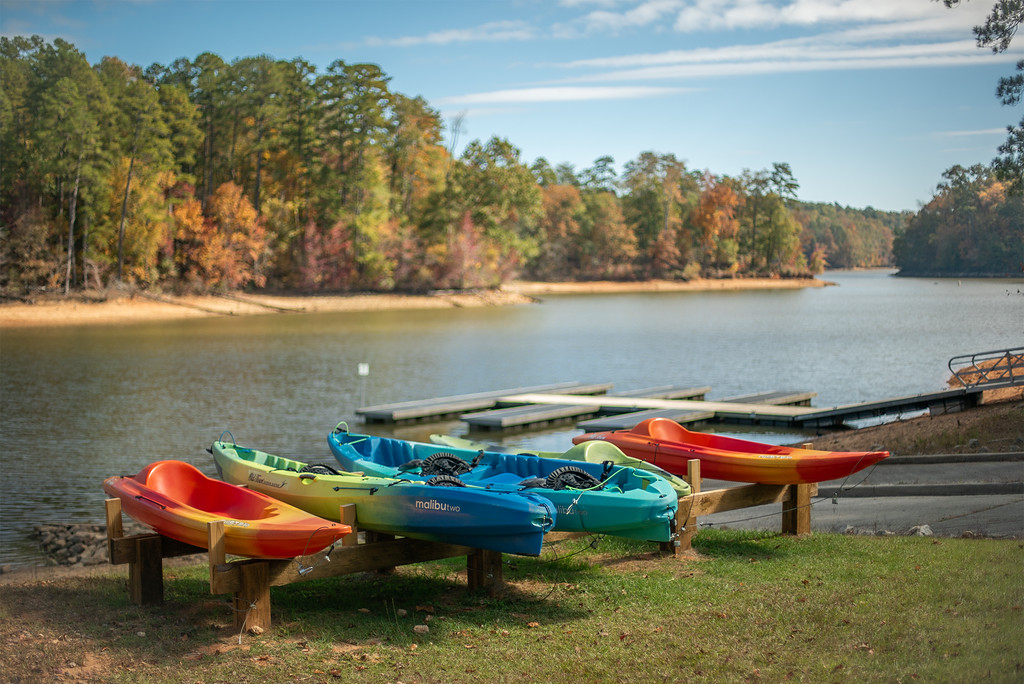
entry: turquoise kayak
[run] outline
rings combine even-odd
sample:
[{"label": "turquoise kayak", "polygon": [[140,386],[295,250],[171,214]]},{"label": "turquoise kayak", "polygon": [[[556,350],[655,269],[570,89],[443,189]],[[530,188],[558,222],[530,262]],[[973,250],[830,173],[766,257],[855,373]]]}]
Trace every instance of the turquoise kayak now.
[{"label": "turquoise kayak", "polygon": [[534,491],[493,491],[479,486],[461,487],[439,486],[413,478],[392,478],[340,472],[325,464],[311,464],[240,446],[231,442],[215,441],[209,450],[213,456],[220,478],[227,482],[268,494],[278,500],[328,520],[340,520],[340,505],[355,504],[358,528],[393,535],[473,547],[506,553],[535,556],[540,554],[545,533],[552,529],[556,515],[554,503]]},{"label": "turquoise kayak", "polygon": [[[398,477],[457,487],[481,487],[494,492],[533,492],[551,501],[557,508],[554,530],[598,533],[652,541],[669,541],[673,538],[672,525],[678,504],[676,492],[665,479],[648,471],[607,462],[592,463],[585,459],[575,460],[543,458],[530,454],[511,454],[459,448],[349,432],[343,422],[328,437],[329,448],[343,469],[381,477]],[[603,447],[596,445],[579,445],[584,450]]]},{"label": "turquoise kayak", "polygon": [[686,480],[644,460],[629,456],[612,443],[598,440],[590,441],[590,446],[582,449],[577,445],[564,452],[539,451],[527,449],[503,447],[447,435],[433,434],[430,437],[431,442],[439,445],[464,449],[494,451],[505,453],[534,454],[541,457],[574,460],[584,460],[597,463],[608,461],[617,464],[650,471],[660,476],[669,482],[679,497],[689,496],[693,491]]}]

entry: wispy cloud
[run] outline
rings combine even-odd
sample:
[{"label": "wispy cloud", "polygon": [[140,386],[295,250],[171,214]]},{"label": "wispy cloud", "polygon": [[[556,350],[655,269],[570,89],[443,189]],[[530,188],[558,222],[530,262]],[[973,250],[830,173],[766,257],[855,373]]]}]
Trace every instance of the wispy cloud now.
[{"label": "wispy cloud", "polygon": [[455,29],[433,32],[420,36],[411,36],[392,38],[368,37],[365,42],[369,46],[412,47],[426,45],[444,45],[460,43],[516,41],[530,40],[537,37],[537,30],[524,21],[501,21],[487,23],[479,26],[461,29]]},{"label": "wispy cloud", "polygon": [[1006,128],[992,128],[990,129],[951,131],[936,132],[935,135],[942,137],[970,137],[977,136],[1000,135],[1006,135]]},{"label": "wispy cloud", "polygon": [[755,45],[735,45],[722,47],[617,56],[567,62],[558,66],[575,71],[599,70],[595,73],[568,78],[567,82],[596,82],[685,79],[731,75],[863,69],[942,67],[1016,61],[1024,52],[1024,48],[1014,49],[1000,55],[979,50],[972,40],[964,40],[886,45],[846,44],[834,35],[823,35],[811,38],[780,41]]},{"label": "wispy cloud", "polygon": [[628,30],[674,31],[679,33],[718,32],[742,29],[768,29],[781,27],[826,28],[837,40],[862,40],[907,39],[915,35],[969,35],[970,27],[983,22],[988,10],[984,2],[972,2],[951,10],[931,0],[789,0],[780,4],[777,0],[562,0],[558,5],[572,17],[548,26],[542,26],[523,19],[490,22],[476,26],[439,30],[420,35],[393,37],[369,36],[362,41],[369,46],[405,47],[491,42],[526,41],[542,39],[568,39],[597,34],[616,34]]},{"label": "wispy cloud", "polygon": [[[583,32],[616,31],[659,24],[669,19],[674,30],[687,33],[710,30],[763,29],[784,26],[833,26],[858,23],[886,23],[936,18],[945,23],[963,28],[981,22],[989,9],[985,3],[970,3],[951,10],[938,3],[925,0],[793,0],[781,3],[771,0],[642,0],[601,7],[570,22]],[[573,3],[573,7],[583,7],[584,3]]]},{"label": "wispy cloud", "polygon": [[440,105],[465,105],[558,102],[626,99],[637,99],[669,95],[692,91],[694,89],[686,88],[636,86],[611,86],[577,87],[566,86],[564,87],[541,87],[501,90],[448,97],[439,100]]},{"label": "wispy cloud", "polygon": [[975,55],[979,53],[972,40],[949,41],[940,43],[908,44],[889,46],[850,46],[829,37],[810,40],[806,39],[785,40],[754,45],[735,45],[718,48],[705,48],[577,60],[559,65],[569,69],[592,68],[638,68],[669,65],[738,62],[750,62],[766,60],[794,60],[799,61],[822,60],[874,59],[900,57],[908,58]]},{"label": "wispy cloud", "polygon": [[752,45],[741,44],[599,57],[538,66],[547,72],[546,87],[529,87],[465,94],[448,98],[441,103],[475,105],[647,98],[682,92],[684,88],[654,87],[656,83],[712,77],[899,68],[936,68],[1014,61],[1024,55],[1024,47],[1017,47],[1000,55],[978,49],[969,28],[983,21],[988,9],[980,0],[951,10],[932,0],[736,0],[560,0],[561,10],[577,16],[559,24],[540,28],[525,21],[494,22],[472,28],[441,31],[416,37],[367,40],[372,44],[399,46],[495,41],[554,40],[599,33],[613,34],[624,30],[715,34],[718,41],[733,30],[787,26],[800,29],[801,37]]}]

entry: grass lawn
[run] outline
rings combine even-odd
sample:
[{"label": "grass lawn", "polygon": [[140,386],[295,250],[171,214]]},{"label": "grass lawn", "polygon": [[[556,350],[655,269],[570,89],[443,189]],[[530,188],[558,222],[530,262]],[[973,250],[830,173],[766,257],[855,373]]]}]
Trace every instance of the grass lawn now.
[{"label": "grass lawn", "polygon": [[495,595],[466,590],[464,558],[402,567],[388,575],[369,573],[272,588],[273,626],[262,634],[239,633],[234,627],[230,596],[210,596],[205,564],[165,569],[165,605],[141,608],[129,602],[123,569],[97,576],[44,578],[29,583],[0,585],[0,669],[4,681],[223,682],[630,682],[873,682],[1024,681],[1024,544],[1019,540],[872,537],[817,534],[803,538],[730,530],[703,530],[694,539],[695,554],[674,558],[657,556],[656,545],[611,538],[566,539],[547,544],[541,558],[504,557],[505,587]]}]

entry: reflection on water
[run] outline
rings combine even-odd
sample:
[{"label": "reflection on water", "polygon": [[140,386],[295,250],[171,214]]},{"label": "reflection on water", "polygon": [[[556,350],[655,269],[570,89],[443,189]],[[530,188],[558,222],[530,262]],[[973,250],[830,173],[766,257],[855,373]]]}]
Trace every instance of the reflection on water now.
[{"label": "reflection on water", "polygon": [[[946,364],[950,356],[1024,345],[1024,281],[897,279],[880,272],[833,272],[825,275],[839,287],[780,291],[553,296],[536,305],[503,308],[259,316],[103,327],[4,330],[0,339],[0,434],[5,460],[0,501],[0,563],[36,561],[35,551],[26,534],[34,523],[57,521],[103,522],[103,478],[132,473],[153,460],[176,458],[214,474],[206,447],[228,429],[240,443],[282,454],[330,458],[325,435],[342,419],[355,429],[426,440],[431,432],[466,432],[462,422],[394,428],[362,425],[353,412],[361,405],[565,381],[613,382],[617,390],[666,385],[712,387],[709,399],[769,390],[816,391],[815,406],[829,406],[942,389],[948,374]],[[578,429],[566,428],[502,437],[496,433],[473,436],[547,450],[566,450]],[[804,434],[780,433],[758,436],[779,443],[802,441]],[[359,378],[358,364],[370,363],[370,376]]]}]

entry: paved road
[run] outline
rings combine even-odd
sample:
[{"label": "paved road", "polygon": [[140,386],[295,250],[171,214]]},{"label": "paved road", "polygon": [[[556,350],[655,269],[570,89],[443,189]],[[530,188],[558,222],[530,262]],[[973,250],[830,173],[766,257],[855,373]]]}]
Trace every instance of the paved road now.
[{"label": "paved road", "polygon": [[[820,483],[818,496],[812,502],[812,531],[844,532],[851,528],[862,533],[893,532],[904,535],[917,525],[928,525],[935,536],[959,536],[970,533],[986,536],[1024,538],[1024,453],[1010,454],[946,455],[922,457],[894,457],[841,482]],[[709,525],[747,529],[780,529],[781,503],[710,515],[700,519],[702,527]],[[707,490],[734,484],[705,479],[702,489]]]}]

